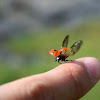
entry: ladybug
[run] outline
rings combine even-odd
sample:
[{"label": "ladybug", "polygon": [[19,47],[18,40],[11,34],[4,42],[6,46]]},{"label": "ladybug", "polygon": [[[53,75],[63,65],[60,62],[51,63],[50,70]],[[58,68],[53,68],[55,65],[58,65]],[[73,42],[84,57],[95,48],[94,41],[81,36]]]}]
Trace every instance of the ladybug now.
[{"label": "ladybug", "polygon": [[63,62],[71,61],[73,60],[69,60],[65,59],[68,58],[68,57],[73,55],[76,54],[76,53],[80,48],[83,43],[83,42],[84,41],[80,40],[76,42],[69,48],[67,48],[69,37],[69,35],[68,35],[64,38],[61,48],[59,50],[53,49],[50,50],[49,53],[50,54],[53,56],[55,56],[55,62],[56,60],[59,64],[61,60],[62,61],[65,61]]}]

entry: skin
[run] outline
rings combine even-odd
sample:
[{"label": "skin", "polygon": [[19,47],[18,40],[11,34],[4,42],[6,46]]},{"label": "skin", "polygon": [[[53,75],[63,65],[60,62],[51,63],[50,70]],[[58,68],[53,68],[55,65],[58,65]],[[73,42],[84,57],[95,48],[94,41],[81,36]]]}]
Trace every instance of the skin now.
[{"label": "skin", "polygon": [[93,88],[98,81],[100,77],[100,66],[99,62],[96,58],[90,57],[84,57],[86,58],[81,58],[69,63],[61,64],[57,67],[47,72],[40,74],[27,77],[11,82],[0,86],[0,100],[77,100],[83,96],[92,88]]}]

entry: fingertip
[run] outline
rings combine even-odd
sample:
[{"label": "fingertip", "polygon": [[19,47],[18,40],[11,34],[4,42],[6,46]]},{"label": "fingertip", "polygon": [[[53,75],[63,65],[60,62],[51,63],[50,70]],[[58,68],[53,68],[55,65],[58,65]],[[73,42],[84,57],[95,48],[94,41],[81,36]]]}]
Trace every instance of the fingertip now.
[{"label": "fingertip", "polygon": [[[59,78],[57,79],[61,81],[59,83],[63,81],[64,80],[65,80],[67,85],[69,84],[69,88],[72,83],[77,84],[72,88],[76,90],[75,91],[74,96],[76,93],[78,98],[79,98],[83,96],[85,94],[97,83],[100,78],[100,64],[98,60],[99,59],[97,59],[93,57],[82,57],[84,58],[80,58],[75,60],[74,61],[59,65],[57,68],[55,68],[52,74],[55,73],[56,78]],[[70,89],[71,91],[71,88]]]},{"label": "fingertip", "polygon": [[100,63],[97,58],[91,57],[86,57],[78,59],[77,58],[76,62],[80,62],[84,64],[84,66],[86,69],[92,82],[95,83],[99,80],[100,76]]}]

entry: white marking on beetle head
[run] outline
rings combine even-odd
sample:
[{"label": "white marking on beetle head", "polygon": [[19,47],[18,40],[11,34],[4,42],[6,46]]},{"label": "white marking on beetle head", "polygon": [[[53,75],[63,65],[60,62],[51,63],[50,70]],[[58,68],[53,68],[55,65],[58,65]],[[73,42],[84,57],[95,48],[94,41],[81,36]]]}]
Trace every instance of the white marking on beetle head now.
[{"label": "white marking on beetle head", "polygon": [[59,58],[60,57],[57,57],[57,61]]}]

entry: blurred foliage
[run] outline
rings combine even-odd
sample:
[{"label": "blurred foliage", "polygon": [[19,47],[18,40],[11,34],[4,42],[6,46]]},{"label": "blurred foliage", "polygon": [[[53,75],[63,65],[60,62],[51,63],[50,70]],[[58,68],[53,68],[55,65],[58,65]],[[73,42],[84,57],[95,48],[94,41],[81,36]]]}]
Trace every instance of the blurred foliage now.
[{"label": "blurred foliage", "polygon": [[[22,35],[15,37],[7,42],[5,45],[5,47],[9,49],[9,51],[15,54],[19,55],[24,56],[27,54],[33,54],[34,58],[33,62],[29,63],[22,64],[21,66],[13,66],[9,64],[4,61],[0,61],[0,84],[1,84],[15,80],[19,78],[35,74],[45,72],[55,67],[60,64],[54,62],[54,58],[50,55],[48,53],[49,50],[53,48],[58,49],[61,47],[61,44],[64,37],[68,34],[70,35],[69,44],[69,48],[72,44],[78,40],[83,40],[84,43],[82,47],[78,53],[74,56],[73,56],[68,59],[76,59],[80,57],[88,56],[92,56],[98,58],[100,61],[99,51],[100,53],[100,48],[99,43],[100,45],[100,21],[96,20],[91,21],[85,22],[76,28],[71,30],[66,29],[57,29],[59,28],[53,29],[41,30],[41,32],[30,32],[26,34],[28,35]],[[81,100],[99,100],[100,98],[99,91],[100,93],[100,81],[88,94],[84,96]]]}]

